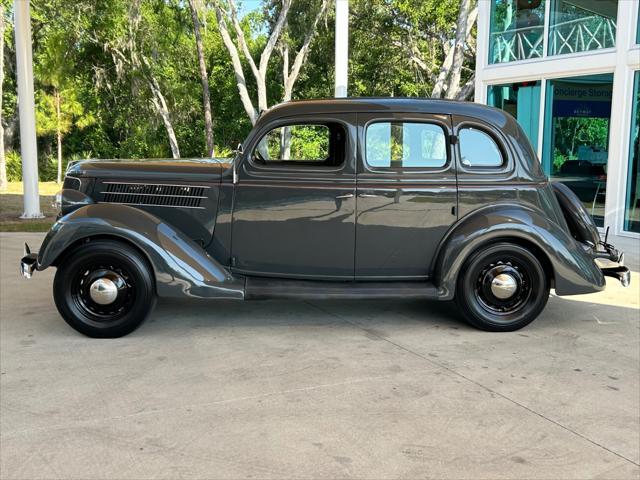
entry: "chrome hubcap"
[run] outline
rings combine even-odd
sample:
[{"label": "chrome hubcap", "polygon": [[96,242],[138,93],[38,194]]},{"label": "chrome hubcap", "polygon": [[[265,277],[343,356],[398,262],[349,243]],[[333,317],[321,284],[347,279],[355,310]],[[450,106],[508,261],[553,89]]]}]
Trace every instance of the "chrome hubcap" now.
[{"label": "chrome hubcap", "polygon": [[509,315],[520,309],[526,302],[531,294],[531,284],[529,274],[525,267],[514,259],[498,260],[487,265],[479,272],[475,286],[475,293],[476,297],[483,308],[493,314],[500,315]]},{"label": "chrome hubcap", "polygon": [[518,283],[514,277],[509,274],[505,273],[500,273],[494,277],[491,283],[491,291],[493,295],[497,298],[501,300],[505,300],[512,297],[516,293],[518,289]]},{"label": "chrome hubcap", "polygon": [[108,305],[114,302],[118,295],[118,288],[114,282],[107,278],[99,278],[90,285],[89,293],[92,301],[100,305]]},{"label": "chrome hubcap", "polygon": [[127,313],[132,304],[135,293],[130,274],[125,270],[116,265],[96,262],[92,264],[88,264],[79,270],[72,283],[72,295],[77,306],[83,313],[90,316],[96,321],[113,321]]}]

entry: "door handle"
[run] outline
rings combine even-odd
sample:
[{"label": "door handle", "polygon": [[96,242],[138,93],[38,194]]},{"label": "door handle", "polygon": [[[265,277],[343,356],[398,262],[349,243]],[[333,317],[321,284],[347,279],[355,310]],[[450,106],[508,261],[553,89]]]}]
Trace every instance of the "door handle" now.
[{"label": "door handle", "polygon": [[361,194],[357,195],[361,198],[376,198],[380,195],[370,194],[361,193]]},{"label": "door handle", "polygon": [[338,199],[344,199],[353,198],[354,196],[354,194],[346,194],[342,195],[339,195],[334,198]]}]

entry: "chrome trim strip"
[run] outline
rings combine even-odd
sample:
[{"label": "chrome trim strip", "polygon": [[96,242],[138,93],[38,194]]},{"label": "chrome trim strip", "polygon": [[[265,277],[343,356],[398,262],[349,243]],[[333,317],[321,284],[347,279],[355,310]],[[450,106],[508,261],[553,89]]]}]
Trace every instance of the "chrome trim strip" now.
[{"label": "chrome trim strip", "polygon": [[153,207],[172,208],[176,208],[203,209],[207,209],[204,207],[200,207],[173,205],[166,205],[158,204],[160,205],[150,204],[135,203],[119,202],[107,202],[104,201],[100,202],[96,202],[98,203],[119,204],[124,205],[128,205],[144,207]]},{"label": "chrome trim strip", "polygon": [[212,187],[209,186],[199,185],[194,185],[172,184],[148,183],[136,182],[121,182],[107,181],[101,183],[105,184],[128,185],[135,185],[158,186],[172,186],[176,187],[197,188],[204,188],[208,189]]},{"label": "chrome trim strip", "polygon": [[160,197],[183,198],[190,199],[188,198],[195,199],[205,199],[209,197],[203,196],[176,195],[166,194],[139,193],[129,192],[117,192],[101,191],[100,194],[111,195],[134,195],[145,196]]}]

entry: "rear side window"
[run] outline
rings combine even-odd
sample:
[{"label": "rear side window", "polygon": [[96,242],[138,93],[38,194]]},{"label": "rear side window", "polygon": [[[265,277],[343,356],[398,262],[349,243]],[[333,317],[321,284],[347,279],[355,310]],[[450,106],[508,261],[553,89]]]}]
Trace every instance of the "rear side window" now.
[{"label": "rear side window", "polygon": [[464,167],[499,167],[503,165],[503,157],[499,147],[490,135],[483,131],[475,128],[466,127],[459,130],[459,145],[461,158],[461,162]]},{"label": "rear side window", "polygon": [[381,122],[370,124],[367,128],[365,154],[367,164],[372,167],[379,168],[426,168],[443,167],[447,162],[447,150],[446,137],[443,128],[435,124],[411,122]]}]

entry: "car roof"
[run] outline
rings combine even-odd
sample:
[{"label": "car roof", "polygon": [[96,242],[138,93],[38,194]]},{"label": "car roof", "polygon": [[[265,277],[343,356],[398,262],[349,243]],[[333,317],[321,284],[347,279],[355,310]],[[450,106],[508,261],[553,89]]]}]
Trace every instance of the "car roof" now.
[{"label": "car roof", "polygon": [[483,120],[498,127],[503,127],[512,122],[513,118],[507,113],[499,109],[471,102],[451,100],[409,97],[348,97],[344,98],[330,98],[306,100],[293,100],[276,105],[261,114],[259,123],[268,122],[278,118],[302,115],[321,115],[343,113],[368,113],[383,112],[406,113],[421,113],[463,115]]}]

